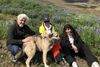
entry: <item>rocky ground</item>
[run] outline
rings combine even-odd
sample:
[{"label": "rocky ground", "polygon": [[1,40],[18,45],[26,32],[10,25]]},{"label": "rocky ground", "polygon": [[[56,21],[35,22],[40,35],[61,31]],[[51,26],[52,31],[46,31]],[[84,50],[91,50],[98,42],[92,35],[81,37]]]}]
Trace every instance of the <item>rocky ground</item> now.
[{"label": "rocky ground", "polygon": [[70,3],[66,1],[68,0],[39,0],[42,2],[49,3],[58,7],[62,8],[63,10],[72,12],[77,13],[81,13],[93,15],[100,16],[100,2],[93,3],[89,2],[70,2]]},{"label": "rocky ground", "polygon": [[[12,63],[10,57],[11,59],[11,56],[9,52],[7,50],[5,46],[7,46],[5,44],[7,43],[3,40],[1,40],[0,43],[0,67],[25,67],[25,62],[26,56],[25,58],[21,60],[21,62],[18,61],[16,64]],[[34,57],[36,58],[32,58],[34,59],[31,61],[31,67],[43,67],[43,63],[41,57],[42,59],[42,54],[40,54],[42,53],[38,54]],[[88,66],[85,60],[81,59],[76,57],[78,63],[80,67],[88,67]],[[49,63],[50,67],[63,67],[59,65],[58,65],[54,62],[50,61]],[[67,62],[65,67],[69,67]],[[98,60],[100,61],[100,56],[98,56]],[[50,60],[49,58],[48,60]],[[37,61],[37,59],[38,59],[38,60]]]}]

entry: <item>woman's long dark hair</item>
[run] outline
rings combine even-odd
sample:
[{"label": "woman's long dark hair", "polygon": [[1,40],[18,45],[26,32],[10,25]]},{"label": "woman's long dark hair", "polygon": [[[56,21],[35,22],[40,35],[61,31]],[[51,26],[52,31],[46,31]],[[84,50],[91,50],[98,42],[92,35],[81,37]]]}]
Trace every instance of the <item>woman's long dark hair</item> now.
[{"label": "woman's long dark hair", "polygon": [[[67,45],[67,47],[69,43],[70,44],[68,36],[66,32],[66,29],[71,29],[72,30],[71,34],[72,32],[72,37],[74,38],[74,42],[77,47],[81,47],[79,45],[84,43],[77,32],[70,24],[66,24],[63,29],[63,33],[60,35],[61,45],[63,47]],[[69,45],[69,47],[70,47],[70,46]]]},{"label": "woman's long dark hair", "polygon": [[80,38],[79,34],[77,32],[70,24],[66,24],[63,29],[63,35],[67,36],[65,30],[69,28],[70,29],[72,30],[72,35],[76,40],[76,37]]},{"label": "woman's long dark hair", "polygon": [[63,29],[63,34],[65,31],[65,30],[69,28],[70,29],[74,32],[75,30],[74,29],[70,24],[66,24]]}]

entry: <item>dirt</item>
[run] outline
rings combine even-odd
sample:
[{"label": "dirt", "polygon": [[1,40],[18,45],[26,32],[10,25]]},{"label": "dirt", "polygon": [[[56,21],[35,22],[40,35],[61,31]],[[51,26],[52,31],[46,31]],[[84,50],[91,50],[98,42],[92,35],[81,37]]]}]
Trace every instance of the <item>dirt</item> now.
[{"label": "dirt", "polygon": [[[64,0],[39,0],[46,3],[50,3],[63,9],[66,11],[68,11],[68,10],[72,12],[81,13],[93,15],[100,16],[100,4],[98,3],[92,3],[94,4],[90,3],[86,3],[80,2],[69,3]],[[82,5],[84,5],[89,5],[86,7]],[[93,5],[92,7],[90,6]]]},{"label": "dirt", "polygon": [[[25,67],[25,61],[26,58],[23,59],[24,61],[20,61],[22,62],[18,61],[18,62],[14,64],[13,62],[12,64],[10,57],[11,59],[11,56],[6,47],[6,41],[4,40],[0,40],[0,67]],[[42,54],[40,53],[41,54],[37,54],[35,59],[31,61],[31,67],[43,67],[43,63],[41,59],[43,59],[42,58]],[[88,67],[87,62],[84,60],[77,57],[76,56],[77,62],[78,63],[80,67]],[[50,61],[52,62],[49,62],[50,67],[63,67],[59,65],[54,62]],[[69,67],[67,62],[65,67]],[[100,61],[100,56],[98,56],[98,60]],[[50,60],[49,58],[48,60]],[[35,60],[35,61],[34,62],[34,60]],[[41,60],[41,63],[40,61]]]},{"label": "dirt", "polygon": [[[76,5],[74,5],[78,3],[68,3],[63,0],[40,0],[43,2],[52,4],[61,8],[65,10],[65,11],[68,10],[74,12],[79,12],[87,14],[95,15],[100,16],[100,6],[95,8],[83,8]],[[0,40],[0,67],[25,67],[25,62],[24,64],[19,62],[17,62],[14,66],[14,63],[12,63],[10,58],[9,53],[6,48],[6,44],[5,40]],[[76,58],[78,63],[80,67],[88,67],[88,66],[85,60],[78,58]],[[32,63],[31,66],[32,67],[43,67],[43,63],[38,64],[38,62],[35,64],[34,64],[31,62]],[[62,67],[60,65],[54,64],[53,65],[51,62],[50,67]],[[98,60],[100,61],[100,56],[98,56]],[[67,66],[65,67],[69,67],[68,64],[66,64]],[[41,56],[40,58],[42,58]]]}]

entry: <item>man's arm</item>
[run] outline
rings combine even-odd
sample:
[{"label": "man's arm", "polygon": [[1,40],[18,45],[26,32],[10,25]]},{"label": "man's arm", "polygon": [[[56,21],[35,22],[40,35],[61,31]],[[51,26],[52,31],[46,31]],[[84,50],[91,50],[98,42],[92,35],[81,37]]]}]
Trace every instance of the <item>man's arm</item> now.
[{"label": "man's arm", "polygon": [[12,26],[9,27],[8,32],[8,37],[7,44],[23,44],[22,40],[18,40],[14,39],[15,35],[14,37],[15,28],[13,24]]},{"label": "man's arm", "polygon": [[28,35],[31,36],[37,34],[26,25],[25,30],[26,30]]}]

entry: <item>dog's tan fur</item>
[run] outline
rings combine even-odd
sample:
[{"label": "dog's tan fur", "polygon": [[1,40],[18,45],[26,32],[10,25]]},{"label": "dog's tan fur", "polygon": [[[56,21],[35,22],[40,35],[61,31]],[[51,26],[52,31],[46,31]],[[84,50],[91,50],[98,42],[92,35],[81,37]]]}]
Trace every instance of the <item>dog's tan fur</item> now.
[{"label": "dog's tan fur", "polygon": [[[49,67],[46,62],[47,62],[46,59],[48,50],[51,48],[51,41],[54,39],[59,39],[58,34],[56,33],[52,33],[54,34],[51,34],[46,37],[39,36],[35,36],[31,37],[31,40],[30,41],[23,44],[23,48],[24,46],[23,50],[26,54],[28,58],[27,57],[26,63],[27,67],[31,67],[30,66],[29,64],[31,60],[35,54],[36,50],[36,46],[37,46],[39,50],[43,52],[43,62],[45,67]],[[52,46],[53,46],[53,45],[52,44]]]}]

